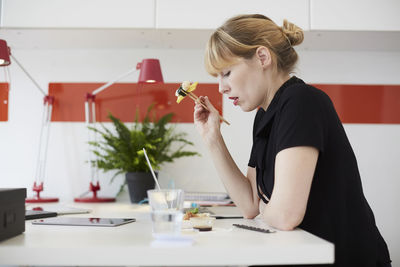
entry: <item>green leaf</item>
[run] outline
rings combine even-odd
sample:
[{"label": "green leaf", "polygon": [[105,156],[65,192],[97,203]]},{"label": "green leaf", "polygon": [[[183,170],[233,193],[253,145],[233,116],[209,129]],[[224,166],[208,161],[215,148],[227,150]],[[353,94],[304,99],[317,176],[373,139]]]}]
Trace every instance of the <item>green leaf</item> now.
[{"label": "green leaf", "polygon": [[168,113],[157,120],[154,110],[154,104],[151,104],[147,110],[142,122],[139,122],[139,109],[136,110],[135,119],[130,129],[119,119],[109,113],[108,116],[112,122],[115,131],[114,132],[102,125],[101,129],[97,129],[93,127],[88,127],[88,129],[101,136],[101,140],[89,143],[96,158],[90,163],[104,171],[117,170],[110,182],[114,181],[115,177],[119,174],[127,172],[147,172],[149,169],[142,149],[145,148],[151,164],[153,168],[159,170],[165,162],[172,162],[176,159],[188,156],[199,156],[199,153],[192,151],[185,151],[184,148],[188,146],[193,146],[193,143],[185,139],[187,134],[183,132],[177,132],[174,126],[169,124],[173,117],[174,113]]}]

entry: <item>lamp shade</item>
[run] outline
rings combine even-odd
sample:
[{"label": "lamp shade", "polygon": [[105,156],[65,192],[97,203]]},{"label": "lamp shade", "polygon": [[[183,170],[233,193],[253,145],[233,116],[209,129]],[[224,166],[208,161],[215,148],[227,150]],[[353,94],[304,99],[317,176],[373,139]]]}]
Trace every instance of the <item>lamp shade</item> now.
[{"label": "lamp shade", "polygon": [[0,39],[0,66],[5,66],[10,65],[11,61],[10,60],[10,50],[8,46],[7,47],[7,42],[4,40]]},{"label": "lamp shade", "polygon": [[140,70],[139,78],[138,79],[138,83],[164,83],[163,78],[161,70],[160,61],[157,59],[143,59],[142,62],[138,63],[136,69]]}]

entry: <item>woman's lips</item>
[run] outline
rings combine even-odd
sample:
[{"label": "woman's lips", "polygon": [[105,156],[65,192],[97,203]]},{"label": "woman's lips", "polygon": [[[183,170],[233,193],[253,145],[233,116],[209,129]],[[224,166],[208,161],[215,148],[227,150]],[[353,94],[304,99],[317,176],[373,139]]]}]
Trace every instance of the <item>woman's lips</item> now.
[{"label": "woman's lips", "polygon": [[238,104],[239,100],[239,98],[237,97],[229,97],[229,99],[233,100],[233,104],[236,106]]}]

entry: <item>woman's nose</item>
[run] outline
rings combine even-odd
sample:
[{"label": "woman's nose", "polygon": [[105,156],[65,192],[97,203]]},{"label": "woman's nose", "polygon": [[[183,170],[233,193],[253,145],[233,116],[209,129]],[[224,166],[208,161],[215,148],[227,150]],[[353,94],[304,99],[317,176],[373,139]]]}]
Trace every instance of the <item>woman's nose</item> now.
[{"label": "woman's nose", "polygon": [[219,83],[219,92],[222,94],[224,94],[228,92],[229,91],[229,87],[226,85],[220,80]]}]

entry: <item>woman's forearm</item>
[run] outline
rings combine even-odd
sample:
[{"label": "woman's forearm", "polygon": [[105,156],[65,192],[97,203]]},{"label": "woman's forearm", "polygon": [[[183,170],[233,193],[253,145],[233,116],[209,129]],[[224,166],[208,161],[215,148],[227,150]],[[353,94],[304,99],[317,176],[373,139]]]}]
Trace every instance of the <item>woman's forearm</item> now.
[{"label": "woman's forearm", "polygon": [[207,144],[210,153],[219,176],[232,199],[246,218],[252,218],[259,214],[258,205],[258,199],[254,199],[250,181],[246,177],[240,170],[232,158],[228,150],[221,134],[217,134],[213,140]]}]

